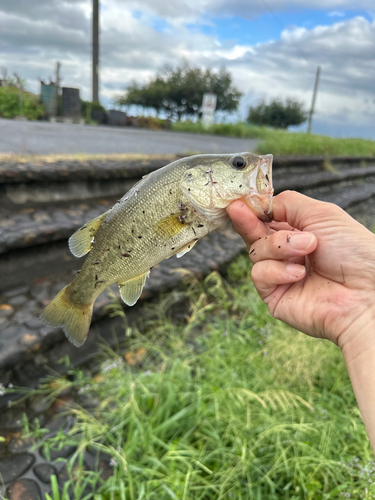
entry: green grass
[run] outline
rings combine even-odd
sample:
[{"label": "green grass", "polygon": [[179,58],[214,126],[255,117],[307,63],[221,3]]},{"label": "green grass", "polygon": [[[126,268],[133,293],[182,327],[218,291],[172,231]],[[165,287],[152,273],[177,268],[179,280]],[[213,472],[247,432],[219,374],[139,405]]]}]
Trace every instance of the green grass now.
[{"label": "green grass", "polygon": [[271,153],[277,156],[294,155],[305,156],[375,156],[375,141],[353,138],[341,139],[311,134],[297,133],[290,133],[283,131],[273,131],[259,144],[257,149],[260,154],[266,154]]},{"label": "green grass", "polygon": [[[38,390],[53,400],[70,386],[88,401],[98,401],[90,411],[75,404],[67,412],[75,416],[76,422],[72,429],[44,442],[46,450],[73,444],[79,448],[68,464],[75,500],[87,498],[87,486],[92,486],[96,499],[199,500],[233,499],[266,500],[313,500],[355,498],[375,499],[375,468],[370,448],[339,348],[326,341],[311,339],[272,319],[252,286],[247,256],[242,256],[229,267],[227,281],[215,271],[202,282],[189,275],[186,292],[190,305],[183,308],[180,323],[171,320],[169,311],[178,294],[170,294],[151,308],[140,331],[128,325],[122,308],[114,302],[113,313],[123,315],[127,336],[125,356],[103,346],[98,372],[94,375],[78,370],[71,370],[68,376],[46,384]],[[82,454],[86,448],[111,457],[113,475],[104,481],[97,472],[84,470]],[[40,438],[44,431],[27,424],[26,433]],[[68,500],[66,486],[64,495],[55,492],[54,499]]]},{"label": "green grass", "polygon": [[265,127],[260,127],[249,125],[243,122],[231,123],[213,124],[206,128],[201,122],[194,123],[192,122],[172,122],[172,130],[183,132],[187,132],[205,134],[212,134],[232,137],[249,138],[265,138],[271,131]]},{"label": "green grass", "polygon": [[343,139],[334,138],[312,134],[300,133],[292,133],[285,131],[253,126],[241,122],[233,124],[214,124],[207,128],[203,127],[202,123],[178,122],[172,125],[173,130],[180,131],[200,133],[207,133],[233,137],[260,139],[260,141],[256,149],[257,154],[267,154],[271,153],[275,156],[285,156],[289,155],[308,156],[375,156],[375,141],[361,139],[357,138]]}]

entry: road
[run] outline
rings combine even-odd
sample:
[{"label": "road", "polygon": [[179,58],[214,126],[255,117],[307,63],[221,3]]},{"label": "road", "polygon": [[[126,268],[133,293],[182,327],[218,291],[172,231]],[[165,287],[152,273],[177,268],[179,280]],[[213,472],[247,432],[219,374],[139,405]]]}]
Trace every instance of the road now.
[{"label": "road", "polygon": [[154,131],[129,127],[93,126],[74,124],[22,121],[0,119],[0,153],[44,155],[55,154],[109,154],[132,153],[155,154],[170,154],[191,152],[214,153],[228,153],[254,150],[258,141],[251,139],[240,139],[209,135],[203,135],[166,131]]}]

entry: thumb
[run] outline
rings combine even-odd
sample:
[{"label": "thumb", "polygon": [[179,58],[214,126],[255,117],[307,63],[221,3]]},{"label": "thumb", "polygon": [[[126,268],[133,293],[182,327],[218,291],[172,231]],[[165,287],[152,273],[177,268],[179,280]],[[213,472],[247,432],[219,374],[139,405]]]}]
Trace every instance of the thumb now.
[{"label": "thumb", "polygon": [[291,226],[301,231],[303,231],[308,225],[317,220],[317,217],[322,216],[328,211],[327,209],[330,204],[313,199],[294,191],[284,191],[273,198],[273,220],[281,222],[286,222]]}]

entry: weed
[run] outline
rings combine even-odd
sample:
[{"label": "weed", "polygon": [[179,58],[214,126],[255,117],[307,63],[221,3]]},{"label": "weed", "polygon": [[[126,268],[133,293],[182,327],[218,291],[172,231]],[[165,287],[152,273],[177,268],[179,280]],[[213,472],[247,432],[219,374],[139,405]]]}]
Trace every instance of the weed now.
[{"label": "weed", "polygon": [[[44,445],[51,448],[75,445],[76,451],[67,464],[74,499],[91,498],[87,491],[94,491],[97,499],[165,500],[169,499],[214,500],[222,499],[317,500],[349,498],[375,498],[374,469],[370,449],[340,350],[328,341],[311,339],[273,319],[257,295],[250,281],[250,264],[244,254],[228,267],[226,278],[215,271],[201,281],[186,272],[185,318],[178,321],[171,316],[171,308],[180,298],[173,294],[165,296],[145,314],[143,331],[127,325],[124,310],[115,304],[111,311],[121,314],[128,334],[124,345],[116,352],[104,349],[96,373],[88,374],[72,369],[68,377],[50,382],[39,389],[54,397],[69,384],[73,385],[81,402],[97,401],[93,409],[75,404],[66,410],[76,421],[69,431],[45,440]],[[111,476],[103,479],[98,472],[85,470],[83,457],[86,451],[108,464],[112,472]],[[66,498],[55,491],[52,500]]]},{"label": "weed", "polygon": [[266,154],[271,153],[275,156],[286,156],[290,155],[309,156],[375,156],[375,141],[353,138],[344,139],[334,138],[312,134],[300,133],[292,133],[284,130],[272,129],[264,127],[259,127],[241,122],[232,124],[213,124],[206,129],[200,122],[196,123],[188,122],[179,122],[172,125],[172,130],[201,133],[199,134],[207,133],[225,136],[260,139],[255,151],[259,154]]}]

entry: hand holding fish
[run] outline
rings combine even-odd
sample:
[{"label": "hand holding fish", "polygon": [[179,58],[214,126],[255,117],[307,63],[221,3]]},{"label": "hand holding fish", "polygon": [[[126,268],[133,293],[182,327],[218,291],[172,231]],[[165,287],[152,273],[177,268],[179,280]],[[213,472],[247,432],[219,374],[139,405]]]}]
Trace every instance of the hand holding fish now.
[{"label": "hand holding fish", "polygon": [[256,218],[249,208],[240,201],[234,201],[227,209],[234,228],[250,247],[249,257],[253,263],[252,278],[261,297],[274,317],[313,337],[330,339],[341,348],[372,445],[375,447],[375,235],[335,205],[314,200],[295,192],[284,192],[273,199],[273,215],[276,222],[266,224]]}]

